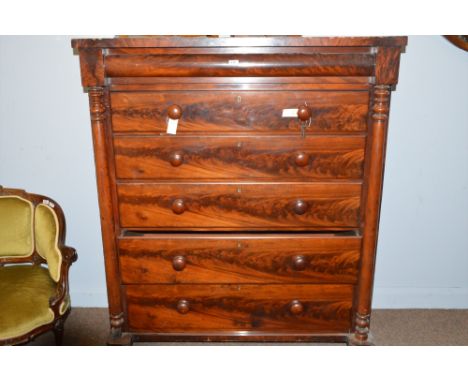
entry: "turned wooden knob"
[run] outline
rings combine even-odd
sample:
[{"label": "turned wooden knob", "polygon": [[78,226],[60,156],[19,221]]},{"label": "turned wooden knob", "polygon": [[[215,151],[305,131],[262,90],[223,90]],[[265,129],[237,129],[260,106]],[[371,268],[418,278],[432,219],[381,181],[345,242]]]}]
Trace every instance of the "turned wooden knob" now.
[{"label": "turned wooden knob", "polygon": [[181,314],[185,314],[189,312],[190,308],[189,302],[187,300],[183,299],[181,300],[179,300],[177,304],[177,311]]},{"label": "turned wooden knob", "polygon": [[310,119],[312,115],[311,109],[307,106],[305,105],[301,105],[298,109],[297,115],[300,120],[302,121],[306,121]]},{"label": "turned wooden knob", "polygon": [[291,302],[289,308],[290,312],[294,315],[298,315],[302,313],[304,310],[303,304],[298,300],[295,300]]},{"label": "turned wooden knob", "polygon": [[186,209],[185,203],[183,199],[176,199],[172,204],[172,211],[176,214],[182,214]]},{"label": "turned wooden knob", "polygon": [[307,165],[309,161],[309,155],[305,153],[301,152],[300,152],[295,155],[295,159],[294,159],[297,166],[303,167]]},{"label": "turned wooden knob", "polygon": [[186,260],[184,256],[180,255],[174,257],[172,263],[174,270],[178,271],[182,271],[185,267],[186,265]]},{"label": "turned wooden knob", "polygon": [[297,200],[294,205],[294,212],[298,215],[302,215],[306,212],[308,207],[307,203],[302,200]]},{"label": "turned wooden knob", "polygon": [[183,157],[182,153],[178,152],[175,152],[170,155],[170,162],[172,166],[176,167],[180,166],[183,162]]},{"label": "turned wooden knob", "polygon": [[168,108],[167,113],[168,117],[172,119],[180,119],[182,115],[182,111],[181,107],[175,104],[173,105],[172,105]]},{"label": "turned wooden knob", "polygon": [[293,264],[295,269],[299,271],[301,271],[305,269],[306,267],[306,260],[304,256],[298,255],[293,257]]}]

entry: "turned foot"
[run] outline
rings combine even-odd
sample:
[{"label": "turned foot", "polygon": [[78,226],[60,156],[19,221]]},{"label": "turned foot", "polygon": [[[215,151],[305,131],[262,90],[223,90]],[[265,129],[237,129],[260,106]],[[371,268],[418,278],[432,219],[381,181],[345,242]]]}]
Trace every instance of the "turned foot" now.
[{"label": "turned foot", "polygon": [[110,345],[129,346],[133,344],[133,336],[127,333],[123,333],[122,328],[124,321],[124,315],[122,311],[121,313],[117,314],[110,314],[110,321],[111,329],[107,344]]},{"label": "turned foot", "polygon": [[348,336],[347,344],[350,346],[365,346],[374,345],[372,337],[369,330],[370,322],[370,314],[364,314],[356,313],[355,318],[355,325],[354,332]]},{"label": "turned foot", "polygon": [[64,320],[60,319],[55,323],[53,331],[55,338],[55,343],[57,346],[61,346],[63,343],[64,322]]},{"label": "turned foot", "polygon": [[107,342],[107,345],[112,346],[129,346],[133,345],[133,337],[131,334],[125,333],[116,336],[111,332]]},{"label": "turned foot", "polygon": [[364,340],[356,336],[356,333],[353,333],[348,336],[347,343],[348,346],[374,346],[375,344],[373,337],[370,332],[367,334],[367,338],[365,339]]}]

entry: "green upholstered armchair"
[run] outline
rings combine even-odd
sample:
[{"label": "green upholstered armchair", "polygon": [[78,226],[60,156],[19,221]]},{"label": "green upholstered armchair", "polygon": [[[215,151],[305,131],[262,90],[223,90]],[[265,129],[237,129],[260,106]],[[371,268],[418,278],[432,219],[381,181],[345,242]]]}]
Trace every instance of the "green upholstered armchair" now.
[{"label": "green upholstered armchair", "polygon": [[0,345],[8,345],[24,343],[49,330],[54,330],[56,344],[60,345],[62,341],[64,322],[70,311],[70,303],[68,279],[69,266],[77,259],[75,250],[64,245],[65,235],[65,221],[63,213],[59,205],[48,197],[27,193],[23,190],[7,189],[0,186]]}]

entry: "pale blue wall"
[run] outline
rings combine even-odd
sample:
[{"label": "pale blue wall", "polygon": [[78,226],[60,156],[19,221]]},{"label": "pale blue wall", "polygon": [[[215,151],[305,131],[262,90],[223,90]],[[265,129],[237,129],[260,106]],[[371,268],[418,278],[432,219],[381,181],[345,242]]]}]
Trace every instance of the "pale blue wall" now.
[{"label": "pale blue wall", "polygon": [[410,37],[406,52],[401,60],[399,85],[392,98],[386,167],[379,242],[374,304],[380,307],[468,307],[468,53],[456,48],[440,36]]}]

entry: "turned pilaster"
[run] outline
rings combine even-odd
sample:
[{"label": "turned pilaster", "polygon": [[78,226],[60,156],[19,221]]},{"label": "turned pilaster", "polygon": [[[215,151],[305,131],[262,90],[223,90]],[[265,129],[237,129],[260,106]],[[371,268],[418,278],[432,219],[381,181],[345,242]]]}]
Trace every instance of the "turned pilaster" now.
[{"label": "turned pilaster", "polygon": [[371,121],[368,142],[369,147],[366,171],[366,178],[368,182],[364,208],[363,237],[361,260],[361,269],[357,291],[357,298],[354,321],[354,331],[350,340],[354,344],[369,344],[369,334],[373,279],[377,241],[384,168],[390,97],[390,85],[375,85],[373,91],[373,97]]},{"label": "turned pilaster", "polygon": [[105,114],[106,110],[104,98],[104,87],[92,87],[88,89],[89,100],[90,106],[90,112],[93,130],[104,130],[104,126],[99,125],[105,120]]},{"label": "turned pilaster", "polygon": [[89,97],[95,160],[100,212],[101,227],[103,242],[103,247],[105,254],[105,264],[108,293],[111,334],[113,338],[120,336],[124,322],[123,310],[121,301],[119,279],[120,281],[118,261],[114,237],[115,221],[114,223],[111,189],[111,185],[112,179],[107,158],[107,132],[106,125],[108,109],[105,94],[105,89],[102,87],[92,87],[88,89]]}]

